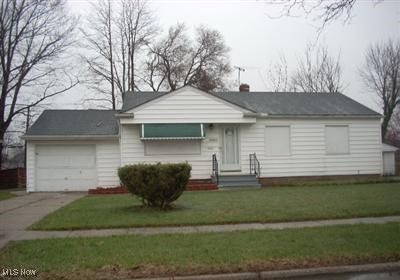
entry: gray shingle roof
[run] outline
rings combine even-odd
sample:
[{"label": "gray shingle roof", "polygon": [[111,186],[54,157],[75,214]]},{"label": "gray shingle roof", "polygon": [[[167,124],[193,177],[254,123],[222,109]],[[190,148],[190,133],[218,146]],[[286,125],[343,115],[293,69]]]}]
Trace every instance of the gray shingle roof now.
[{"label": "gray shingle roof", "polygon": [[[274,116],[286,115],[301,116],[326,115],[329,116],[373,116],[380,117],[378,113],[342,94],[320,93],[316,94],[306,93],[285,93],[263,92],[252,92],[248,93],[238,92],[225,92],[221,93],[211,93],[216,96],[255,113],[263,113]],[[27,132],[25,136],[45,136],[49,135],[54,136],[72,135],[87,136],[101,136],[118,135],[118,119],[114,116],[121,111],[109,110],[45,110]],[[125,111],[134,108],[161,96],[169,93],[167,92],[137,92],[126,94],[122,110]]]},{"label": "gray shingle roof", "polygon": [[271,115],[375,115],[379,116],[379,113],[376,112],[348,97],[339,93],[310,93],[288,92],[284,93],[268,92],[252,92],[248,93],[238,92],[226,92],[222,93],[216,93],[214,94],[230,102],[257,113],[265,113]]},{"label": "gray shingle roof", "polygon": [[[339,93],[310,93],[288,92],[281,93],[271,92],[252,92],[248,93],[240,92],[222,92],[218,93],[210,93],[236,105],[256,113],[263,113],[271,115],[301,115],[310,116],[314,115],[367,116],[380,116],[380,114],[344,95]],[[151,92],[137,92],[135,93],[128,93],[125,98],[122,111],[129,110],[168,93],[168,92],[155,93]]]},{"label": "gray shingle roof", "polygon": [[139,106],[154,99],[159,97],[168,93],[169,92],[126,92],[124,101],[123,102],[122,111],[125,111]]},{"label": "gray shingle roof", "polygon": [[50,135],[54,136],[71,135],[93,136],[118,135],[118,121],[114,115],[119,111],[109,110],[45,110],[27,132],[25,136],[29,136],[33,135],[38,136]]}]

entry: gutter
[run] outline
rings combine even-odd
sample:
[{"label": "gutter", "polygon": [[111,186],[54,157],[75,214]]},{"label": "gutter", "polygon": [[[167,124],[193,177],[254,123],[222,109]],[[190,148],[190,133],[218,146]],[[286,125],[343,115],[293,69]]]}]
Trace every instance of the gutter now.
[{"label": "gutter", "polygon": [[270,116],[269,114],[265,113],[244,113],[243,116],[246,117],[251,117],[262,118],[266,118]]},{"label": "gutter", "polygon": [[116,140],[120,139],[118,134],[116,135],[26,135],[22,136],[22,139],[27,140],[110,140],[114,139]]},{"label": "gutter", "polygon": [[336,115],[331,114],[323,115],[314,115],[296,114],[290,115],[284,114],[280,114],[272,115],[265,113],[246,113],[242,116],[246,117],[267,118],[360,118],[375,119],[379,119],[383,117],[380,115]]},{"label": "gutter", "polygon": [[132,113],[118,113],[114,115],[116,118],[133,118],[134,116],[134,114]]}]

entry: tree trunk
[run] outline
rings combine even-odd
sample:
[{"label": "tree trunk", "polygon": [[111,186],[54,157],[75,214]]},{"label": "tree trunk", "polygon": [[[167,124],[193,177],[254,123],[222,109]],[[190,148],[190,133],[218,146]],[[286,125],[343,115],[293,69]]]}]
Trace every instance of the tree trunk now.
[{"label": "tree trunk", "polygon": [[107,24],[108,38],[108,45],[110,53],[110,57],[109,62],[110,64],[111,86],[112,109],[115,110],[116,108],[116,104],[115,87],[114,83],[115,79],[114,74],[114,66],[113,47],[112,41],[111,18],[111,3],[112,2],[108,1],[108,12],[107,16],[108,16],[107,20],[108,20]]},{"label": "tree trunk", "polygon": [[391,115],[389,116],[390,115],[385,115],[382,122],[381,126],[382,140],[384,140],[387,132],[387,128],[390,120]]},{"label": "tree trunk", "polygon": [[0,170],[2,169],[3,163],[3,151],[4,143],[3,145],[4,137],[4,133],[2,132],[0,132]]}]

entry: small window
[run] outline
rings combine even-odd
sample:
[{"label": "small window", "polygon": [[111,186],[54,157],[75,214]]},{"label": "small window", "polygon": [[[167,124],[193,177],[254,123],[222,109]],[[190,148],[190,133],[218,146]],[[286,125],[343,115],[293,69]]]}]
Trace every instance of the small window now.
[{"label": "small window", "polygon": [[325,133],[326,153],[329,154],[348,154],[349,152],[349,137],[348,126],[342,126],[336,125],[338,126],[326,126],[325,129]]},{"label": "small window", "polygon": [[265,147],[266,155],[273,156],[279,156],[290,155],[291,146],[290,142],[290,126],[267,126],[265,130]]}]

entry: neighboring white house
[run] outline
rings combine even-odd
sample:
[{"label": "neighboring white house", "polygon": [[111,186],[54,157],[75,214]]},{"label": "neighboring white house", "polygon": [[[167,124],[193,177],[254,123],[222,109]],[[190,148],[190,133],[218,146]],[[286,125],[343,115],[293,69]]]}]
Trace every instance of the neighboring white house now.
[{"label": "neighboring white house", "polygon": [[105,187],[119,185],[117,169],[125,164],[188,161],[192,166],[192,179],[209,179],[213,173],[213,154],[218,162],[218,176],[255,174],[261,177],[312,176],[339,175],[383,174],[382,148],[380,123],[381,115],[341,94],[242,92],[208,93],[187,85],[173,92],[145,92],[127,93],[121,110],[46,110],[26,134],[27,146],[27,191],[85,190],[98,186]]},{"label": "neighboring white house", "polygon": [[396,173],[395,157],[395,153],[398,149],[397,147],[383,143],[382,146],[383,166],[383,172],[382,170],[383,175],[395,175]]}]

